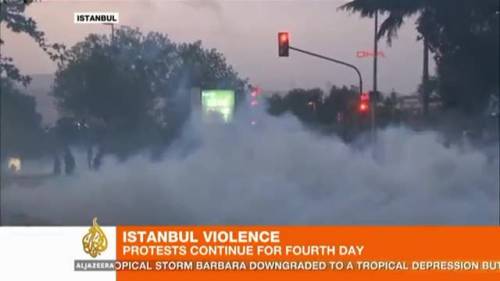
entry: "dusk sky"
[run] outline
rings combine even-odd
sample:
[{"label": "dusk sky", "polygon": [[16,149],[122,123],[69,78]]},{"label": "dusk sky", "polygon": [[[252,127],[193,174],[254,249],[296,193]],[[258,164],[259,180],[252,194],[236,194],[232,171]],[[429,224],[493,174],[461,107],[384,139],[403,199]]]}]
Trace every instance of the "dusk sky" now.
[{"label": "dusk sky", "polygon": [[[96,24],[78,25],[73,23],[73,12],[120,12],[120,24],[138,28],[145,32],[154,31],[165,33],[175,42],[192,42],[201,39],[205,47],[219,49],[242,77],[248,77],[251,83],[257,85],[268,91],[285,90],[295,87],[325,87],[332,84],[341,85],[357,85],[357,78],[351,69],[292,52],[289,58],[279,58],[277,54],[277,31],[291,31],[291,45],[347,61],[360,67],[366,87],[372,88],[372,58],[356,58],[356,51],[371,50],[373,46],[373,19],[361,19],[359,15],[337,10],[346,0],[282,1],[237,0],[215,1],[86,1],[42,1],[42,3],[34,3],[27,8],[27,14],[36,20],[41,30],[45,32],[49,42],[71,45],[83,39],[89,33],[110,34],[110,27]],[[393,89],[404,94],[413,93],[419,84],[422,70],[422,44],[416,41],[415,18],[409,18],[390,48],[383,39],[378,47],[386,56],[379,61],[379,89],[387,92]],[[14,57],[16,64],[24,74],[54,73],[56,66],[31,38],[25,35],[12,33],[2,25],[2,37],[6,42],[2,49],[2,55]]]}]

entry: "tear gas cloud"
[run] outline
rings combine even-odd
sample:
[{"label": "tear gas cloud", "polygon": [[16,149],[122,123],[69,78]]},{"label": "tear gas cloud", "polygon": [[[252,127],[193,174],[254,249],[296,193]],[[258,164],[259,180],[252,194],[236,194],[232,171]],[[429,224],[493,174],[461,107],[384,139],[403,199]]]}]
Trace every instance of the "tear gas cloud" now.
[{"label": "tear gas cloud", "polygon": [[107,157],[100,172],[86,171],[84,156],[77,164],[76,175],[54,177],[33,188],[11,185],[3,188],[3,202],[4,222],[8,224],[22,224],[22,218],[29,218],[42,224],[87,225],[95,215],[104,224],[409,224],[494,224],[498,222],[499,157],[497,147],[488,152],[465,146],[445,146],[437,132],[417,132],[401,127],[394,127],[379,131],[377,140],[374,144],[359,146],[344,143],[336,137],[318,135],[306,130],[293,116],[275,117],[262,115],[258,126],[248,126],[242,121],[226,126],[210,126],[197,121],[191,121],[180,138],[171,146],[162,161],[152,162],[144,154],[122,163]]}]

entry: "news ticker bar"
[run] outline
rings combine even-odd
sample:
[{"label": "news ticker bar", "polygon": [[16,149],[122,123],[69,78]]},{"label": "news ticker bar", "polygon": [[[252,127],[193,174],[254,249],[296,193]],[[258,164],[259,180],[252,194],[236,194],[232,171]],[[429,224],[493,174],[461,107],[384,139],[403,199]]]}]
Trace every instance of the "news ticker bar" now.
[{"label": "news ticker bar", "polygon": [[336,261],[332,260],[326,261],[311,260],[295,261],[242,261],[235,260],[231,261],[219,260],[179,260],[175,261],[161,260],[148,261],[140,260],[119,261],[115,260],[75,260],[74,265],[74,271],[310,271],[397,271],[401,272],[408,271],[450,271],[457,272],[462,271],[471,272],[475,271],[497,273],[500,271],[500,261],[465,261],[461,260],[449,261],[438,261],[434,260],[424,261],[411,261],[413,262],[380,260],[381,261]]}]

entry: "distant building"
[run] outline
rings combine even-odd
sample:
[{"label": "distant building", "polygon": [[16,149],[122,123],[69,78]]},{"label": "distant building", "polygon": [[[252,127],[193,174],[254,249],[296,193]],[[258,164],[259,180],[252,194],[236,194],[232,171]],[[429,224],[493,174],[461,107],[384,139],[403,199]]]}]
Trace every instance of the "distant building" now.
[{"label": "distant building", "polygon": [[[402,111],[415,115],[421,115],[423,112],[423,104],[422,99],[420,94],[411,94],[413,95],[401,96],[397,97],[397,108]],[[442,105],[441,99],[436,95],[430,97],[429,102],[429,112],[437,111]]]},{"label": "distant building", "polygon": [[418,115],[422,113],[422,106],[421,97],[418,95],[409,95],[407,96],[399,96],[397,99],[397,109],[398,109],[404,112],[410,113],[416,115]]}]

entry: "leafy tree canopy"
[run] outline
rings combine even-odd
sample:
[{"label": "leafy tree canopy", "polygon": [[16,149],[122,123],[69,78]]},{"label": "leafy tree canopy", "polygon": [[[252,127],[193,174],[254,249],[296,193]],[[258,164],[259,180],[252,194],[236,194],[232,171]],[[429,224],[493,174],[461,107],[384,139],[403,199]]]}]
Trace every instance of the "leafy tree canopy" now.
[{"label": "leafy tree canopy", "polygon": [[[246,81],[240,78],[232,67],[228,65],[223,55],[214,49],[204,49],[200,42],[177,44],[173,42],[165,35],[155,32],[144,34],[140,30],[127,27],[116,28],[113,38],[107,36],[92,34],[68,50],[64,56],[64,62],[58,69],[52,94],[56,99],[59,110],[66,116],[89,120],[103,124],[110,139],[121,139],[120,144],[130,142],[122,151],[127,151],[144,146],[149,141],[160,138],[162,134],[172,135],[186,119],[191,99],[189,89],[194,88],[233,88],[241,97]],[[109,147],[118,147],[115,143]]]},{"label": "leafy tree canopy", "polygon": [[[0,3],[0,24],[5,24],[6,28],[17,33],[24,33],[33,38],[38,45],[49,55],[51,59],[60,62],[65,46],[60,44],[49,44],[45,39],[44,32],[39,29],[34,19],[25,15],[25,8],[33,1],[28,1],[24,3],[26,1],[10,1]],[[0,52],[0,77],[8,77],[8,78],[21,83],[26,86],[30,81],[30,77],[26,75],[21,74],[18,68],[14,65],[12,57],[3,56]],[[0,46],[4,44],[4,42],[0,37]]]},{"label": "leafy tree canopy", "polygon": [[1,95],[1,145],[2,157],[13,156],[31,157],[37,155],[41,150],[40,142],[33,143],[33,140],[41,140],[43,133],[41,126],[41,115],[35,111],[35,101],[34,97],[21,93],[12,81],[5,78],[0,78],[2,86]]},{"label": "leafy tree canopy", "polygon": [[376,11],[387,15],[380,28],[379,37],[387,36],[389,42],[397,35],[397,31],[408,17],[417,15],[417,29],[420,34],[420,38],[425,37],[430,49],[434,52],[439,80],[438,87],[439,92],[447,108],[456,108],[466,113],[477,113],[484,109],[491,94],[498,94],[498,82],[499,71],[498,67],[499,31],[499,9],[498,0],[484,0],[480,1],[460,0],[442,0],[438,1],[428,0],[353,0],[339,8],[353,12],[358,12],[364,17],[372,17]]}]

